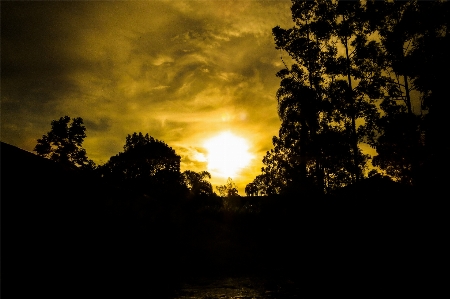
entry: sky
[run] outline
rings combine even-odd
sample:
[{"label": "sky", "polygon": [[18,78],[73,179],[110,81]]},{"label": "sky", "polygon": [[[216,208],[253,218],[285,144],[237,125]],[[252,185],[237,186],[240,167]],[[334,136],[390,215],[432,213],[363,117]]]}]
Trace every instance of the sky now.
[{"label": "sky", "polygon": [[[281,58],[288,55],[275,49],[272,28],[278,25],[284,28],[293,27],[289,0],[275,0],[267,1],[239,0],[196,1],[190,0],[156,1],[101,2],[96,1],[28,2],[1,2],[1,141],[32,151],[38,139],[49,131],[51,121],[66,115],[83,118],[87,136],[83,144],[89,158],[97,164],[104,164],[110,157],[123,151],[126,136],[135,132],[147,133],[157,139],[165,142],[181,156],[181,171],[188,170],[199,171],[208,170],[207,151],[205,144],[210,139],[227,132],[247,142],[250,160],[247,166],[232,177],[242,196],[246,185],[261,173],[262,159],[266,152],[272,148],[272,136],[277,135],[281,123],[278,117],[276,94],[280,81],[275,75],[283,66]],[[225,184],[227,178],[211,172],[213,185]]]}]

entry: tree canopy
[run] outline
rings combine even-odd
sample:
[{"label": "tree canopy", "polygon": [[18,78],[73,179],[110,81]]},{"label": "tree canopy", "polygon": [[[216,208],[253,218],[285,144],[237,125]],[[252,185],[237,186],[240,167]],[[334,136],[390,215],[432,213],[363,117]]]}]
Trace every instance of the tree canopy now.
[{"label": "tree canopy", "polygon": [[[293,0],[291,10],[294,27],[286,29],[276,26],[272,31],[277,49],[290,56],[282,59],[284,66],[277,74],[281,81],[276,95],[278,103],[278,114],[282,123],[278,135],[273,138],[273,149],[267,152],[263,160],[262,174],[257,176],[247,189],[251,193],[277,194],[285,192],[303,192],[314,190],[327,193],[333,190],[358,181],[367,175],[369,156],[362,152],[362,143],[369,144],[378,152],[371,163],[395,180],[415,186],[426,176],[436,176],[439,161],[444,159],[444,151],[449,146],[444,144],[442,134],[449,126],[443,114],[449,110],[444,87],[448,80],[449,56],[445,51],[449,46],[448,37],[449,1],[422,2],[418,1],[307,1]],[[419,92],[421,97],[419,105],[413,102],[411,91]]]},{"label": "tree canopy", "polygon": [[190,192],[191,196],[209,196],[214,194],[211,183],[206,179],[211,179],[211,175],[208,171],[196,172],[189,170],[187,170],[182,173],[184,183]]},{"label": "tree canopy", "polygon": [[180,190],[181,183],[180,162],[180,156],[176,154],[174,150],[165,143],[150,136],[135,132],[131,135],[127,135],[124,147],[124,151],[110,158],[109,161],[100,167],[101,176],[115,183],[142,191],[146,193],[173,192]]},{"label": "tree canopy", "polygon": [[90,169],[94,168],[94,162],[87,157],[86,150],[81,146],[86,136],[86,129],[80,116],[72,119],[68,116],[64,116],[57,120],[53,120],[51,123],[51,130],[40,139],[37,140],[37,143],[34,149],[38,155],[68,166],[72,166],[83,169]]}]

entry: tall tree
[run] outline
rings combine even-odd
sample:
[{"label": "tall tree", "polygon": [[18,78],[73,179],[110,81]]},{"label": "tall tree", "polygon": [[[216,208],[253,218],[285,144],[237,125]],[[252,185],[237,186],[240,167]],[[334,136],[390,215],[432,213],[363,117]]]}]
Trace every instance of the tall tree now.
[{"label": "tall tree", "polygon": [[68,115],[56,120],[51,121],[51,130],[40,139],[37,140],[37,143],[34,149],[38,155],[50,159],[68,166],[72,166],[83,169],[93,169],[95,166],[94,162],[87,157],[86,150],[81,146],[86,136],[86,129],[83,123],[83,119],[79,117],[71,119]]},{"label": "tall tree", "polygon": [[383,61],[377,61],[382,65],[385,75],[385,91],[384,98],[380,106],[383,116],[377,121],[379,136],[369,142],[377,149],[377,154],[372,161],[373,165],[379,167],[394,179],[405,183],[412,184],[414,175],[418,168],[418,154],[420,135],[416,133],[420,128],[420,119],[414,115],[411,98],[411,92],[414,88],[414,78],[410,76],[411,56],[414,41],[417,37],[417,24],[416,20],[418,17],[416,1],[367,1],[366,17],[372,30],[376,30],[381,43]]},{"label": "tall tree", "polygon": [[[328,8],[327,3],[307,1],[294,1],[291,9],[295,27],[288,29],[283,29],[278,26],[272,30],[276,44],[276,48],[287,52],[294,62],[291,67],[287,66],[276,75],[281,78],[280,88],[277,93],[278,105],[278,113],[282,121],[282,127],[280,131],[280,138],[283,139],[284,132],[288,127],[297,131],[297,143],[290,145],[296,147],[298,176],[296,183],[305,186],[311,183],[307,176],[315,176],[317,185],[324,186],[324,171],[321,164],[321,153],[320,146],[317,141],[317,137],[321,129],[320,124],[323,118],[324,90],[326,83],[324,63],[327,59],[327,52],[322,50],[326,47],[331,32],[331,28],[327,18]],[[314,160],[313,171],[307,166]]]},{"label": "tall tree", "polygon": [[408,114],[413,114],[411,99],[411,91],[415,89],[414,84],[414,78],[411,77],[411,56],[418,30],[417,21],[420,15],[417,9],[417,1],[367,1],[366,18],[372,30],[377,30],[383,52],[383,69],[387,76],[386,79],[387,95],[390,100],[403,101],[406,106]]},{"label": "tall tree", "polygon": [[340,114],[352,148],[354,181],[360,180],[366,158],[361,152],[359,145],[368,136],[372,136],[378,114],[374,101],[382,96],[382,88],[385,82],[382,74],[383,68],[381,63],[380,46],[373,36],[374,32],[365,17],[365,8],[361,1],[338,1],[334,6],[331,16],[333,27],[333,46],[329,50],[333,57],[329,62],[327,72],[332,78],[329,96],[335,99],[334,105]]},{"label": "tall tree", "polygon": [[[377,124],[380,132],[379,137],[371,142],[377,150],[377,155],[373,160],[374,165],[384,170],[395,179],[410,184],[417,185],[426,177],[431,177],[435,170],[430,170],[427,176],[423,174],[425,169],[432,165],[442,165],[443,158],[446,154],[446,142],[441,142],[443,136],[448,130],[448,125],[445,120],[445,114],[449,109],[446,99],[446,84],[449,80],[447,71],[450,66],[447,53],[449,49],[448,33],[449,6],[447,1],[368,1],[367,6],[368,19],[372,27],[376,29],[381,42],[384,55],[384,70],[387,75],[385,100],[380,106],[384,114]],[[420,91],[421,95],[420,111],[414,111],[414,104],[411,94],[412,90]],[[422,116],[422,109],[431,109]],[[433,107],[433,103],[438,103],[439,108]]]},{"label": "tall tree", "polygon": [[448,54],[450,50],[449,30],[450,10],[450,1],[417,1],[418,8],[421,18],[417,19],[418,35],[415,41],[412,53],[413,62],[410,76],[415,76],[415,86],[421,93],[422,106],[429,111],[424,117],[424,132],[425,152],[424,174],[423,178],[427,184],[434,184],[438,182],[442,186],[446,184],[449,177],[448,172],[444,170],[450,168],[450,163],[447,157],[450,147],[445,137],[450,129],[447,115],[450,110],[450,102],[448,98],[448,83],[450,79],[449,71],[450,67],[450,58]]},{"label": "tall tree", "polygon": [[[285,68],[276,74],[282,79],[277,93],[278,105],[278,113],[282,122],[279,137],[274,138],[274,150],[265,156],[266,167],[262,170],[267,174],[276,170],[279,176],[282,170],[279,166],[284,163],[285,180],[283,188],[290,184],[290,180],[307,186],[326,191],[349,183],[349,176],[354,182],[362,176],[367,157],[360,152],[359,143],[372,136],[378,114],[373,99],[379,97],[383,82],[379,63],[379,46],[375,40],[369,40],[366,36],[372,34],[368,24],[363,18],[363,9],[359,3],[344,3],[332,1],[293,1],[291,9],[295,27],[286,30],[277,26],[272,30],[277,48],[288,53],[293,62],[291,67],[285,64]],[[283,163],[278,163],[275,155],[283,155]],[[332,152],[336,145],[338,149],[339,156]]]}]

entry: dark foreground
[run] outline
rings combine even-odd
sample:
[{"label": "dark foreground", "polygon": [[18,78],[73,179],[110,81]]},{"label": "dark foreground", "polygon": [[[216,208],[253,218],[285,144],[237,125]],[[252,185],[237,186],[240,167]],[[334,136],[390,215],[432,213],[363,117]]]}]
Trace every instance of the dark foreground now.
[{"label": "dark foreground", "polygon": [[278,298],[298,298],[302,294],[301,283],[284,277],[261,277],[253,276],[249,277],[241,276],[235,277],[212,277],[214,278],[201,277],[191,278],[181,285],[174,293],[173,298],[179,299],[190,298]]},{"label": "dark foreground", "polygon": [[349,190],[337,196],[319,197],[238,198],[227,200],[225,207],[210,198],[184,200],[151,198],[105,185],[67,171],[22,152],[7,149],[10,159],[5,159],[5,147],[2,147],[2,233],[2,264],[1,275],[2,291],[11,298],[42,295],[48,298],[84,297],[149,298],[318,298],[344,297],[348,298],[431,297],[441,293],[445,280],[448,224],[444,206],[437,196],[422,191],[390,188],[380,183],[357,190]]}]

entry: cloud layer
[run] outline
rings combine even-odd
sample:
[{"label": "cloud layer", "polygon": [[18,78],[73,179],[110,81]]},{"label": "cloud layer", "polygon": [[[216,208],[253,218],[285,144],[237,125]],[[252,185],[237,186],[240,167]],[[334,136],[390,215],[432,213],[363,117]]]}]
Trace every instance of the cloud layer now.
[{"label": "cloud layer", "polygon": [[[115,2],[2,2],[2,14],[1,135],[2,140],[31,151],[39,138],[49,130],[51,120],[67,115],[84,119],[88,135],[84,144],[90,158],[101,164],[122,150],[126,135],[135,132],[147,133],[173,147],[182,158],[182,170],[206,170],[204,140],[228,130],[248,140],[255,158],[247,169],[235,179],[242,195],[244,186],[260,172],[262,156],[271,148],[271,137],[277,134],[280,123],[277,114],[275,94],[280,82],[274,75],[281,67],[280,53],[275,49],[271,29],[277,25],[284,27],[291,26],[290,1],[176,1]],[[213,184],[223,184],[227,178],[213,178]]]}]

